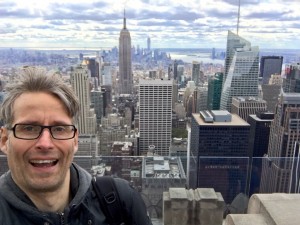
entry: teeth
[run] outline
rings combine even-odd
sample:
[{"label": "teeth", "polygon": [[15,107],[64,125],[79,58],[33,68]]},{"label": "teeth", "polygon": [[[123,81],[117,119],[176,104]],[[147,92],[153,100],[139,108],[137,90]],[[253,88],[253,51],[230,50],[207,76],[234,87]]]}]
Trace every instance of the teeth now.
[{"label": "teeth", "polygon": [[29,162],[33,163],[38,164],[44,164],[53,163],[57,160],[32,160]]}]

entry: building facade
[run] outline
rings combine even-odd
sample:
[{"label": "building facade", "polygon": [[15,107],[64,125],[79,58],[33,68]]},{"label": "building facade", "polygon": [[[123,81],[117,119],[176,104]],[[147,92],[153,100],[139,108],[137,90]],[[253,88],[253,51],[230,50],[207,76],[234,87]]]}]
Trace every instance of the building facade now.
[{"label": "building facade", "polygon": [[258,47],[251,47],[251,43],[247,41],[229,31],[228,35],[227,44],[227,53],[225,61],[225,76],[222,91],[221,98],[221,102],[220,109],[225,110],[231,111],[232,97],[243,96],[251,96],[258,97],[258,79],[259,57],[259,51]]},{"label": "building facade", "polygon": [[151,157],[143,157],[142,172],[142,189],[141,194],[151,218],[162,218],[163,194],[164,191],[168,191],[170,187],[179,187],[184,188],[186,183],[186,177],[181,161],[179,157],[170,157],[155,156]]},{"label": "building facade", "polygon": [[246,121],[247,121],[249,115],[252,114],[256,114],[256,112],[265,111],[267,107],[266,102],[265,100],[255,97],[233,97],[232,100],[231,112],[236,114]]},{"label": "building facade", "polygon": [[70,78],[71,80],[71,84],[75,93],[79,100],[80,104],[80,109],[78,125],[79,132],[82,134],[95,134],[96,132],[96,126],[97,122],[95,111],[90,107],[91,103],[90,96],[90,72],[87,67],[86,65],[78,65],[80,66],[72,67],[71,70],[71,74]]},{"label": "building facade", "polygon": [[219,110],[220,108],[220,104],[222,89],[223,82],[223,78],[224,74],[220,72],[216,73],[215,74],[215,75],[209,79],[208,84],[208,90],[207,105],[207,109],[210,110]]},{"label": "building facade", "polygon": [[268,153],[263,160],[262,177],[261,176],[260,192],[264,193],[283,192],[290,192],[292,176],[292,168],[295,157],[298,157],[299,152],[296,146],[300,139],[300,93],[286,93],[282,92],[280,98],[279,102],[277,105],[274,119],[271,125],[270,137],[269,140]]},{"label": "building facade", "polygon": [[155,145],[156,154],[164,156],[169,154],[169,149],[171,142],[172,120],[172,106],[173,80],[146,80],[140,79],[139,84],[139,123],[140,137],[139,141],[140,153],[142,155],[146,155],[148,151],[148,147],[151,145]]},{"label": "building facade", "polygon": [[227,111],[219,110],[215,110],[211,111],[202,111],[192,116],[191,125],[190,165],[189,180],[189,188],[208,187],[213,188],[217,191],[221,192],[226,202],[231,202],[236,195],[241,192],[245,192],[247,179],[247,169],[248,159],[245,157],[249,157],[248,145],[250,126],[248,123],[235,114],[231,114]]},{"label": "building facade", "polygon": [[282,70],[283,58],[282,56],[262,56],[260,60],[260,77],[262,77],[262,84],[268,84],[272,74],[277,74],[281,75]]}]

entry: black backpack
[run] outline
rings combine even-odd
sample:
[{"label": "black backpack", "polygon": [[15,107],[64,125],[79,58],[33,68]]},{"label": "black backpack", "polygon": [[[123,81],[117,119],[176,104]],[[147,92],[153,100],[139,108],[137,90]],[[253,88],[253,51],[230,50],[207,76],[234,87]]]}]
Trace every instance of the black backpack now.
[{"label": "black backpack", "polygon": [[98,178],[92,180],[92,183],[94,187],[96,194],[100,201],[101,208],[107,220],[110,225],[126,225],[127,223],[126,218],[127,220],[126,212],[124,212],[124,208],[122,206],[117,189],[116,188],[114,178],[110,176],[104,176],[102,177],[96,177]]}]

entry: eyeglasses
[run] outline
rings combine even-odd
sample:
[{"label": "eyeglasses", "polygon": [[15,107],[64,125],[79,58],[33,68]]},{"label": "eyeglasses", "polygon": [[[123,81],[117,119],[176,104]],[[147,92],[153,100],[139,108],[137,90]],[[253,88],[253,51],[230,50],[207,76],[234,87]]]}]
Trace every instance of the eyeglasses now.
[{"label": "eyeglasses", "polygon": [[13,130],[13,132],[14,136],[19,139],[30,140],[38,139],[46,127],[49,130],[51,135],[53,139],[61,140],[65,140],[74,138],[77,130],[75,126],[73,125],[64,125],[46,126],[27,124],[16,124],[11,128],[9,129]]}]

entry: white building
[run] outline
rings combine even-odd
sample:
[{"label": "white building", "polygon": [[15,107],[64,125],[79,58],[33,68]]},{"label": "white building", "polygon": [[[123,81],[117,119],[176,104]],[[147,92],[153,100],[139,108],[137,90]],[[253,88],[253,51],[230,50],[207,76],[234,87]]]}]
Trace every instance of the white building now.
[{"label": "white building", "polygon": [[171,142],[172,120],[172,102],[173,84],[173,80],[163,80],[159,79],[153,80],[146,80],[140,79],[139,84],[139,118],[140,140],[140,155],[146,155],[150,145],[155,145],[155,153],[162,155],[168,155]]},{"label": "white building", "polygon": [[71,84],[73,88],[75,93],[79,99],[80,105],[80,112],[78,126],[79,132],[82,134],[95,134],[96,132],[96,126],[97,122],[96,115],[94,109],[91,109],[90,106],[91,102],[90,97],[90,72],[87,67],[88,66],[82,65],[80,65],[76,67],[72,67],[71,74]]}]

